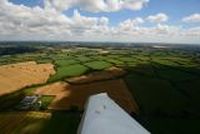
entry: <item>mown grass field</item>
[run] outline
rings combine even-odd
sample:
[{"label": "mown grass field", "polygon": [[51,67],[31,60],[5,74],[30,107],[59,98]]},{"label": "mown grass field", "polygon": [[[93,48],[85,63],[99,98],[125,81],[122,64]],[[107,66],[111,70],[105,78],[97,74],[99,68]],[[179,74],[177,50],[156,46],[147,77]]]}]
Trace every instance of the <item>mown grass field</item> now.
[{"label": "mown grass field", "polygon": [[55,64],[60,67],[65,66],[66,66],[78,63],[79,62],[73,59],[59,59],[61,60],[57,60],[56,59]]},{"label": "mown grass field", "polygon": [[112,66],[113,65],[109,63],[104,61],[92,61],[94,62],[89,62],[85,64],[85,65],[94,70],[102,70],[108,68]]},{"label": "mown grass field", "polygon": [[81,75],[87,72],[88,70],[88,68],[84,66],[79,64],[75,64],[75,65],[66,66],[58,67],[57,70],[56,74],[52,76],[51,77],[49,80],[50,82],[55,81],[61,80],[68,77],[77,76]]}]

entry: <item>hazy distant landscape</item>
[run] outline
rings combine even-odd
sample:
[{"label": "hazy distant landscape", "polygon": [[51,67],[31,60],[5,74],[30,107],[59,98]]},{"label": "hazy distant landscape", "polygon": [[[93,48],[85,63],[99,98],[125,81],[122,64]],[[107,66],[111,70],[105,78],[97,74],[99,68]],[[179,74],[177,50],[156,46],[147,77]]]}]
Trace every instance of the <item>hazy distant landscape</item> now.
[{"label": "hazy distant landscape", "polygon": [[[178,134],[199,133],[200,111],[200,47],[197,45],[177,45],[161,44],[111,43],[104,43],[56,42],[52,43],[48,42],[1,42],[0,47],[0,104],[0,132],[5,134],[14,133],[64,133],[75,134],[84,109],[85,102],[90,95],[102,92],[108,92],[109,96],[112,98],[132,116],[153,134]],[[39,107],[31,107],[25,110],[20,109],[20,103],[25,96],[32,96],[39,95],[39,101],[43,104]],[[5,83],[10,81],[10,85]]]}]

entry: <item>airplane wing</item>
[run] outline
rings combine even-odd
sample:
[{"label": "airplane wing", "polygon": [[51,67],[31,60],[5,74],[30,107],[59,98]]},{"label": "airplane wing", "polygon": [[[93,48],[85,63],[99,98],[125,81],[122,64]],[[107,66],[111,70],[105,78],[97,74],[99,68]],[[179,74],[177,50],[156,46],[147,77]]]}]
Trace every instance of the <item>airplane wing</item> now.
[{"label": "airplane wing", "polygon": [[85,111],[80,124],[79,126],[78,133],[76,134],[151,134],[143,127],[133,118],[117,104],[106,94],[108,93],[102,93],[100,94],[94,95],[90,97],[89,98],[87,103],[85,107]]}]

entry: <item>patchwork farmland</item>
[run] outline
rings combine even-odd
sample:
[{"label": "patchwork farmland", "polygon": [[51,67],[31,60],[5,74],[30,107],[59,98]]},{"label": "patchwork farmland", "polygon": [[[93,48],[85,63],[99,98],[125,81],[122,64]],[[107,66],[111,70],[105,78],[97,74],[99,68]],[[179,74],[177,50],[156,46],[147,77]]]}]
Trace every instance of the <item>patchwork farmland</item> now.
[{"label": "patchwork farmland", "polygon": [[[200,101],[199,91],[200,71],[200,60],[198,56],[198,52],[181,49],[159,49],[152,47],[133,47],[129,48],[119,47],[97,47],[91,46],[85,47],[80,47],[45,45],[37,51],[26,53],[1,56],[0,61],[0,129],[0,133],[12,134],[23,133],[45,133],[49,134],[54,133],[64,133],[75,134],[81,117],[84,110],[84,105],[90,95],[103,92],[107,92],[111,98],[115,101],[149,130],[153,133],[157,134],[164,133],[176,134],[181,133],[189,133],[189,131],[182,131],[182,127],[189,126],[192,131],[197,132],[198,128],[196,126],[199,122],[200,111],[199,107]],[[36,96],[41,105],[39,108],[34,106],[29,109],[24,111],[17,108],[20,103],[26,96]]]}]

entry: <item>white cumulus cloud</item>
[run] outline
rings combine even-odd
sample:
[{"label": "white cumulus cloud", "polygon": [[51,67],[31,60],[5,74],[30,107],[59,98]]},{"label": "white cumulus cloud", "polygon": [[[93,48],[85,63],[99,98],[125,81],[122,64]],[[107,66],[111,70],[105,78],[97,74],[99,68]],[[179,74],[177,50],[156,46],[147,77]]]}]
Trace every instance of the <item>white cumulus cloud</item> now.
[{"label": "white cumulus cloud", "polygon": [[183,18],[182,20],[183,22],[192,23],[200,23],[200,14],[198,13],[194,13],[196,14],[193,14],[189,16]]},{"label": "white cumulus cloud", "polygon": [[90,11],[91,12],[111,12],[118,11],[123,9],[138,10],[142,9],[149,1],[150,0],[44,0],[45,2],[45,7],[48,8],[54,8],[59,11],[63,11],[73,7],[77,7],[82,10]]},{"label": "white cumulus cloud", "polygon": [[146,20],[147,20],[152,23],[157,23],[166,22],[168,20],[168,16],[166,14],[162,13],[159,13],[155,15],[151,15],[146,18]]},{"label": "white cumulus cloud", "polygon": [[[31,8],[23,5],[16,5],[12,3],[7,0],[0,0],[0,40],[55,40],[92,41],[124,41],[122,42],[131,41],[139,41],[143,42],[148,41],[152,42],[163,41],[170,41],[177,42],[175,41],[190,42],[200,42],[200,27],[184,28],[180,26],[174,26],[163,24],[169,17],[163,13],[151,16],[144,18],[139,17],[133,18],[128,19],[120,22],[114,26],[109,18],[103,16],[97,17],[90,17],[82,15],[80,9],[74,10],[74,14],[72,16],[68,16],[59,10],[55,8],[55,5],[60,4],[55,2],[53,6],[50,1],[46,1],[46,8],[36,7]],[[72,5],[80,1],[78,0],[71,1],[69,0],[64,4],[69,5],[68,8]],[[112,5],[114,10],[123,8],[116,5]],[[87,5],[82,5],[86,1],[82,0],[81,6],[81,7],[86,9]],[[146,25],[149,21],[157,23],[150,26]],[[91,3],[95,4],[94,0],[90,0]],[[120,2],[120,0],[114,0],[112,1]],[[63,9],[67,8],[63,5]],[[133,0],[136,1],[140,2],[140,0]],[[101,7],[94,9],[101,9]],[[126,1],[121,1],[122,3]]]},{"label": "white cumulus cloud", "polygon": [[142,24],[143,22],[144,24],[144,20],[142,18],[138,17],[134,19],[128,19],[124,21],[119,24],[119,28],[123,30],[127,30],[127,31],[135,28],[139,26],[138,25]]},{"label": "white cumulus cloud", "polygon": [[39,7],[36,7],[32,8],[21,5],[16,5],[4,0],[5,1],[1,1],[0,8],[0,38],[7,37],[5,38],[23,39],[27,40],[34,39],[65,39],[65,37],[76,36],[82,35],[87,32],[96,29],[101,29],[105,31],[110,20],[106,17],[90,17],[82,16],[77,9],[74,11],[74,15],[71,17],[69,17],[59,12],[53,8],[43,9]]}]

